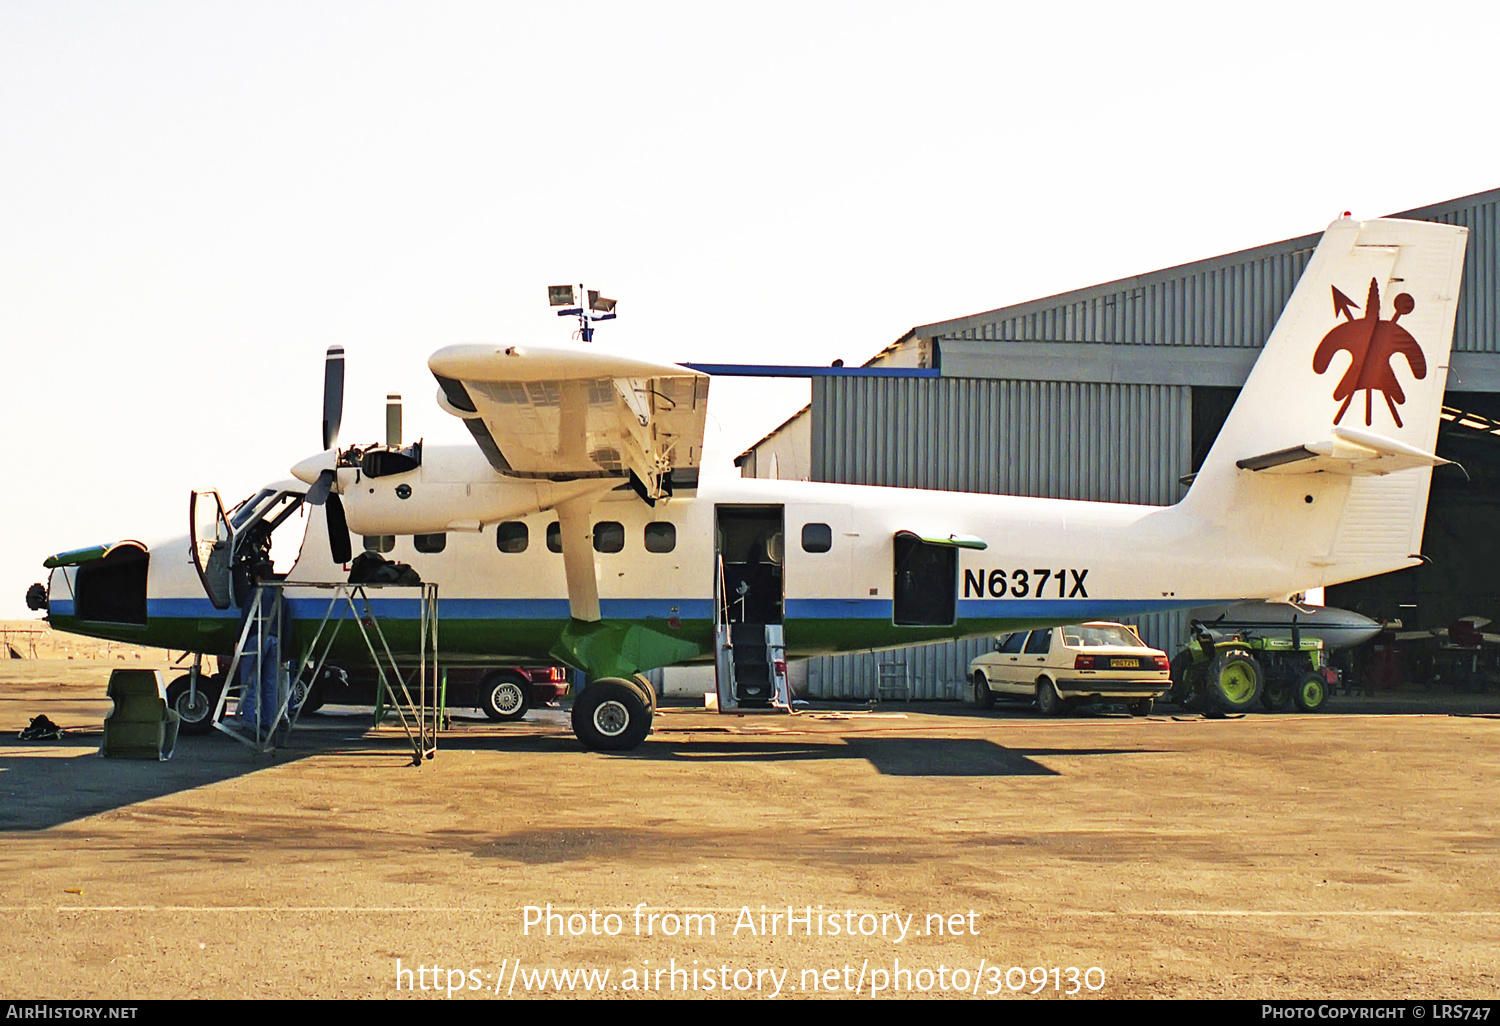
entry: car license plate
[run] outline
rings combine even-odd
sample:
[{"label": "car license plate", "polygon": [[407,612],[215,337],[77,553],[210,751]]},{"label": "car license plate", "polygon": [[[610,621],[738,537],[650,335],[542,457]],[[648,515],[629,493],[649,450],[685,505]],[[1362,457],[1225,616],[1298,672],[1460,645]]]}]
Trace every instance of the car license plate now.
[{"label": "car license plate", "polygon": [[1115,669],[1133,669],[1140,667],[1140,660],[1137,658],[1113,658],[1111,661],[1111,667]]}]

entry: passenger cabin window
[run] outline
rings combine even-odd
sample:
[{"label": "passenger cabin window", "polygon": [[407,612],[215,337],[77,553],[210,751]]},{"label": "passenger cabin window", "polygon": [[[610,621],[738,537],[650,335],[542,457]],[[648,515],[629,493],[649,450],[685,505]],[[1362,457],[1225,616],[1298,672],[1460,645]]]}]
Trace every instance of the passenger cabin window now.
[{"label": "passenger cabin window", "polygon": [[446,544],[446,533],[437,533],[435,534],[423,534],[415,535],[413,539],[414,547],[418,553],[439,553],[445,550]]},{"label": "passenger cabin window", "polygon": [[391,552],[395,545],[395,535],[384,535],[382,536],[363,536],[363,547],[365,551],[383,554]]},{"label": "passenger cabin window", "polygon": [[801,543],[804,551],[810,553],[825,553],[831,550],[832,544],[832,534],[831,527],[824,523],[808,523],[803,526],[801,536]]},{"label": "passenger cabin window", "polygon": [[555,521],[546,526],[546,545],[549,551],[556,553],[562,553],[562,546],[559,522]]},{"label": "passenger cabin window", "polygon": [[894,576],[893,623],[899,626],[947,626],[955,623],[958,556],[956,547],[928,544],[911,532],[901,531],[893,538]]},{"label": "passenger cabin window", "polygon": [[595,551],[602,553],[618,553],[624,549],[625,533],[623,525],[619,522],[603,521],[595,524],[593,530],[593,543]]},{"label": "passenger cabin window", "polygon": [[647,552],[654,553],[669,553],[675,549],[676,539],[675,525],[670,522],[653,522],[645,525],[644,536],[644,545]]},{"label": "passenger cabin window", "polygon": [[1028,639],[1024,649],[1024,654],[1047,654],[1050,647],[1051,629],[1033,631]]},{"label": "passenger cabin window", "polygon": [[496,531],[496,544],[499,551],[504,553],[515,554],[525,552],[529,543],[529,527],[523,522],[513,521],[498,523]]}]

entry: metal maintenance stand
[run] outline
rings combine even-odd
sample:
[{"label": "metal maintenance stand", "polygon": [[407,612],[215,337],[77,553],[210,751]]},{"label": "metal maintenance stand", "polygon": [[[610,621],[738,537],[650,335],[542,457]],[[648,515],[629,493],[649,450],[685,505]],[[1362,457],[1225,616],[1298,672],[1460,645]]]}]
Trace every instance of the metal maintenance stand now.
[{"label": "metal maintenance stand", "polygon": [[[319,679],[345,620],[354,620],[378,677],[377,710],[395,711],[412,746],[414,766],[434,757],[443,713],[438,662],[437,584],[417,585],[271,582],[258,585],[252,596],[214,716],[214,726],[260,753],[269,753],[286,740],[315,681]],[[403,673],[367,594],[371,590],[419,591],[419,629],[417,662]],[[288,587],[331,593],[315,634],[295,661],[282,656],[282,644],[291,642]],[[311,605],[318,600],[298,597],[299,604]]]}]

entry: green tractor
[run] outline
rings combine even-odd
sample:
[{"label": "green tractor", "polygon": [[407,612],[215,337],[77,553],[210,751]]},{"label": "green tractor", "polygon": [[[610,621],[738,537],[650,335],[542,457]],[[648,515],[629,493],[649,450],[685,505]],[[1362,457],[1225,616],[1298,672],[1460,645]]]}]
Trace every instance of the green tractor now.
[{"label": "green tractor", "polygon": [[1245,633],[1220,636],[1196,620],[1191,626],[1192,640],[1171,662],[1172,689],[1166,698],[1183,708],[1199,710],[1211,716],[1250,711],[1258,701],[1266,710],[1284,710],[1294,706],[1303,713],[1323,710],[1337,673],[1327,666],[1321,639],[1303,637],[1294,623],[1290,637],[1260,637]]}]

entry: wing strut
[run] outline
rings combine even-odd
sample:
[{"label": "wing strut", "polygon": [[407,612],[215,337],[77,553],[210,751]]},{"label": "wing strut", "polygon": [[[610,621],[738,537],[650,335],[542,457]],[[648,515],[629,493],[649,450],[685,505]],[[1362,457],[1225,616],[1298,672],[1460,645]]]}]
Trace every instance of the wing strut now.
[{"label": "wing strut", "polygon": [[601,620],[599,594],[594,555],[591,510],[598,493],[592,492],[580,497],[564,501],[557,506],[564,567],[568,591],[571,617],[576,620],[594,622]]}]

